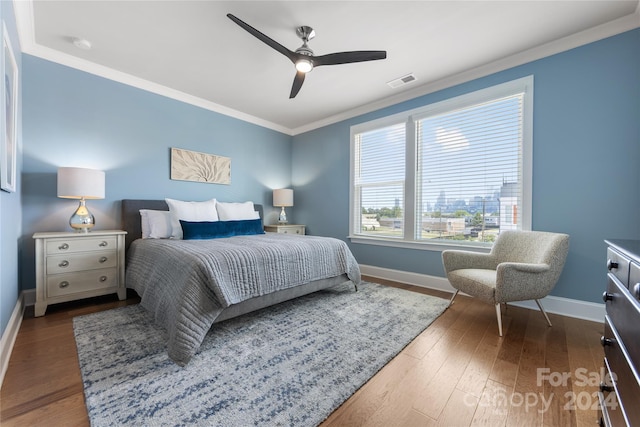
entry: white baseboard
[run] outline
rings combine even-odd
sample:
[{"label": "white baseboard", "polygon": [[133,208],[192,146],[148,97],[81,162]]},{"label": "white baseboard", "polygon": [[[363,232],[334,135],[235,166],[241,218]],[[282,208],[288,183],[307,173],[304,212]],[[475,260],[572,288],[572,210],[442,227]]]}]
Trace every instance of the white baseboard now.
[{"label": "white baseboard", "polygon": [[[605,314],[605,305],[596,303],[554,296],[550,295],[540,300],[546,312],[602,323],[603,323]],[[361,273],[368,276],[409,284],[452,293],[455,291],[446,278],[441,277],[371,266],[367,265],[360,265]],[[521,301],[509,304],[512,305],[537,310],[539,309],[533,300],[531,301]]]},{"label": "white baseboard", "polygon": [[10,318],[6,328],[0,340],[0,359],[1,363],[0,370],[0,386],[1,388],[9,364],[9,360],[21,325],[25,309],[24,296],[24,292],[22,292],[18,299],[18,300]]}]

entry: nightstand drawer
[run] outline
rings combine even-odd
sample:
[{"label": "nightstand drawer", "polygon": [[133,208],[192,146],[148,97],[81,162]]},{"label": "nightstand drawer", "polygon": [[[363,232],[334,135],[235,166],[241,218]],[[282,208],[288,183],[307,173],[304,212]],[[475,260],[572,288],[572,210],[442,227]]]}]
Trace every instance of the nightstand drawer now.
[{"label": "nightstand drawer", "polygon": [[108,269],[96,270],[73,273],[48,276],[46,286],[47,297],[53,297],[106,288],[114,287],[118,285],[118,271],[115,267]]},{"label": "nightstand drawer", "polygon": [[287,234],[294,234],[305,235],[305,225],[286,224],[279,224],[277,225],[268,225],[264,226],[265,231],[269,232],[273,232]]},{"label": "nightstand drawer", "polygon": [[47,274],[57,274],[71,272],[109,268],[117,266],[117,253],[114,249],[113,251],[78,253],[73,254],[47,257],[46,266],[47,270]]},{"label": "nightstand drawer", "polygon": [[46,251],[48,255],[55,254],[93,251],[111,249],[115,250],[117,247],[117,238],[114,236],[100,236],[98,237],[83,237],[63,239],[49,239],[46,243]]}]

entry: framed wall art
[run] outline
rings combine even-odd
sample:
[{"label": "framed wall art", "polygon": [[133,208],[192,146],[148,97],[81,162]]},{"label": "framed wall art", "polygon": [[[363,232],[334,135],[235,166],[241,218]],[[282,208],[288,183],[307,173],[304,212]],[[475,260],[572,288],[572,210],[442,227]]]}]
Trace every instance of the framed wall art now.
[{"label": "framed wall art", "polygon": [[2,59],[1,65],[4,81],[0,90],[2,95],[3,102],[0,111],[2,127],[0,134],[1,141],[0,166],[0,187],[3,191],[12,192],[16,191],[17,134],[18,96],[18,68],[5,24],[3,23],[2,42],[3,46]]},{"label": "framed wall art", "polygon": [[171,168],[170,179],[177,180],[201,182],[221,184],[230,184],[231,179],[231,158],[225,157],[175,148],[171,148]]}]

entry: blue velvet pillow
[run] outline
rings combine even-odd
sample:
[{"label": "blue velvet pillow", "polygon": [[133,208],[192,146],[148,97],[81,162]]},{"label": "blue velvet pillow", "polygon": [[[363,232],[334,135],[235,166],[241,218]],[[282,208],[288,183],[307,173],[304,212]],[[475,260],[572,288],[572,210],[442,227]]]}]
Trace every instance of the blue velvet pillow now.
[{"label": "blue velvet pillow", "polygon": [[210,222],[206,221],[202,222],[189,221],[179,220],[182,228],[184,240],[196,240],[222,238],[230,237],[238,235],[246,235],[265,234],[263,228],[262,221],[259,217],[258,219],[244,220],[218,221]]}]

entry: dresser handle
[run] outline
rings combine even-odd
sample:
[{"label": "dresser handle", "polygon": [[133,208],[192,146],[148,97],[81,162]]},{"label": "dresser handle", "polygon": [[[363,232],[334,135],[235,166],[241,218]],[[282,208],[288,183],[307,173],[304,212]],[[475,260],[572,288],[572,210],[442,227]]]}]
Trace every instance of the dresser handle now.
[{"label": "dresser handle", "polygon": [[602,299],[605,303],[608,301],[612,301],[614,296],[614,295],[605,291],[602,295]]},{"label": "dresser handle", "polygon": [[613,261],[610,259],[607,262],[607,268],[610,272],[612,269],[616,269],[620,266],[619,265],[618,263]]},{"label": "dresser handle", "polygon": [[59,283],[59,287],[63,289],[68,287],[69,286],[69,282],[68,281],[64,281]]},{"label": "dresser handle", "polygon": [[59,267],[64,268],[68,266],[69,266],[69,261],[65,260],[61,261],[58,265]]},{"label": "dresser handle", "polygon": [[614,345],[615,341],[615,340],[611,338],[607,338],[603,336],[602,335],[600,340],[602,347],[610,346]]},{"label": "dresser handle", "polygon": [[63,244],[58,247],[59,250],[67,250],[69,247],[70,246],[66,243]]},{"label": "dresser handle", "polygon": [[603,382],[602,381],[599,385],[599,388],[602,393],[606,392],[610,392],[614,390],[614,388],[613,387],[608,385]]},{"label": "dresser handle", "polygon": [[640,300],[640,282],[639,282],[634,285],[632,290],[633,294],[633,295],[636,299]]},{"label": "dresser handle", "polygon": [[103,263],[107,261],[108,259],[108,258],[104,256],[100,258],[99,261],[101,263]]},{"label": "dresser handle", "polygon": [[107,276],[100,276],[99,280],[100,282],[104,282],[108,279]]},{"label": "dresser handle", "polygon": [[104,247],[108,246],[108,242],[106,241],[102,241],[99,245],[100,247]]}]

